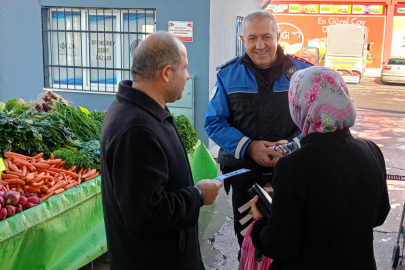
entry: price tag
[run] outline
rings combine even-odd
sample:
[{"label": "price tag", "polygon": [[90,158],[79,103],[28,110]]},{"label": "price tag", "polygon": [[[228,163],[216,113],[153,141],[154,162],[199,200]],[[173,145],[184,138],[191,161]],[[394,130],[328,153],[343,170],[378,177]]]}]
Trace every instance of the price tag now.
[{"label": "price tag", "polygon": [[[5,171],[6,170],[6,166],[4,162],[3,158],[0,158],[0,172]],[[2,178],[1,177],[1,173],[0,176],[0,181]]]},{"label": "price tag", "polygon": [[86,114],[86,116],[89,116],[90,114],[90,112],[88,111],[89,110],[83,107],[79,106],[79,108],[82,112]]}]

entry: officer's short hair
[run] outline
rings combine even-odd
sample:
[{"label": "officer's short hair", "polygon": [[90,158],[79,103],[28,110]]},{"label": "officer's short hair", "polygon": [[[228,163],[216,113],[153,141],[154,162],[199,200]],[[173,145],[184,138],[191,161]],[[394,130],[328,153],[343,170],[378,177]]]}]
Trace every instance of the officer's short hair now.
[{"label": "officer's short hair", "polygon": [[242,23],[242,35],[244,34],[244,30],[246,26],[246,23],[252,19],[256,19],[260,20],[269,19],[276,33],[278,33],[277,22],[274,16],[268,12],[261,10],[254,10],[246,15],[243,20]]},{"label": "officer's short hair", "polygon": [[[154,78],[158,72],[166,65],[171,65],[172,70],[177,70],[179,64],[181,63],[182,55],[180,51],[181,41],[173,35],[164,31],[159,31],[149,35],[145,40],[140,43],[134,51],[133,64],[132,62],[131,73],[133,81],[140,80],[150,80]],[[149,42],[145,42],[147,38]],[[154,39],[156,40],[149,40]]]}]

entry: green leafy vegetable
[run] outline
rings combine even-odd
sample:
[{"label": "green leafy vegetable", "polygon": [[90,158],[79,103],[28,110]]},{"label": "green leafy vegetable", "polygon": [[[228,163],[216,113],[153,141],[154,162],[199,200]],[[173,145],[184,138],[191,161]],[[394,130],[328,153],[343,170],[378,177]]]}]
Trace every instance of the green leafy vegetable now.
[{"label": "green leafy vegetable", "polygon": [[13,115],[19,115],[26,111],[31,109],[31,105],[29,103],[22,99],[19,99],[13,98],[6,103],[4,109],[8,114]]},{"label": "green leafy vegetable", "polygon": [[102,122],[104,119],[104,117],[107,111],[105,110],[102,112],[100,112],[96,110],[95,110],[91,112],[89,117],[97,121]]},{"label": "green leafy vegetable", "polygon": [[197,134],[195,130],[186,116],[182,114],[178,116],[175,116],[172,114],[174,121],[175,124],[182,140],[184,146],[187,152],[191,152],[194,148],[198,141]]},{"label": "green leafy vegetable", "polygon": [[79,109],[71,106],[65,105],[57,101],[54,101],[57,111],[60,116],[64,121],[66,125],[73,133],[73,138],[81,141],[100,140],[101,132],[101,128],[102,122],[89,117]]},{"label": "green leafy vegetable", "polygon": [[54,114],[38,113],[28,110],[19,115],[0,114],[0,155],[7,151],[11,151],[26,155],[35,155],[43,151],[45,157],[49,157],[50,153],[61,146],[66,139],[71,136],[71,132],[66,128],[63,121],[58,116]]},{"label": "green leafy vegetable", "polygon": [[94,140],[83,143],[76,141],[66,140],[64,147],[60,149],[53,152],[55,158],[60,158],[66,161],[66,167],[72,167],[70,166],[75,165],[79,168],[83,167],[88,168],[93,168],[100,169],[100,145],[99,141]]}]

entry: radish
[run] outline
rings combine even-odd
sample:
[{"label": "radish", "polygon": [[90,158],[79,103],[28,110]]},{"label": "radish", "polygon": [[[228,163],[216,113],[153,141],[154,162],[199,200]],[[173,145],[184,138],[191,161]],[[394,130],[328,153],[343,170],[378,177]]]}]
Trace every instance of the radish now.
[{"label": "radish", "polygon": [[21,196],[19,202],[19,204],[23,205],[22,206],[26,205],[28,201],[26,197],[25,196]]},{"label": "radish", "polygon": [[36,205],[37,204],[31,203],[33,202],[28,202],[25,206],[26,209],[32,208],[32,207]]},{"label": "radish", "polygon": [[29,202],[30,202],[34,204],[38,204],[42,201],[39,200],[41,199],[35,196],[31,196],[33,197],[30,197],[26,200]]},{"label": "radish", "polygon": [[31,197],[36,195],[33,193],[25,192],[25,196],[26,198]]},{"label": "radish", "polygon": [[17,210],[14,212],[18,213],[22,211],[22,205],[21,204],[17,204],[17,206],[15,210]]},{"label": "radish", "polygon": [[0,220],[4,220],[7,216],[7,209],[6,208],[2,208],[1,210],[0,208]]},{"label": "radish", "polygon": [[0,196],[0,206],[3,207],[4,207],[5,203],[5,200],[3,196]]},{"label": "radish", "polygon": [[14,215],[16,211],[15,207],[12,205],[6,205],[4,209],[8,210],[7,211],[7,216],[9,217]]},{"label": "radish", "polygon": [[20,199],[20,193],[16,191],[10,191],[5,194],[5,200],[7,205],[17,205]]}]

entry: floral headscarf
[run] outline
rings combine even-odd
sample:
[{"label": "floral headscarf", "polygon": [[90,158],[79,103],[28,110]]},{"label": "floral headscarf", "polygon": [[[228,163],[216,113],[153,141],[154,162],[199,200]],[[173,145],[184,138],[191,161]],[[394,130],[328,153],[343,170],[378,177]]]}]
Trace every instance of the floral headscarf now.
[{"label": "floral headscarf", "polygon": [[349,128],[354,125],[356,114],[355,109],[350,99],[347,87],[342,77],[335,71],[324,67],[314,66],[296,72],[291,79],[289,93],[288,97],[289,101],[289,107],[291,116],[296,125],[301,129],[303,137],[314,132],[324,133],[329,132],[333,132],[337,129]]}]

